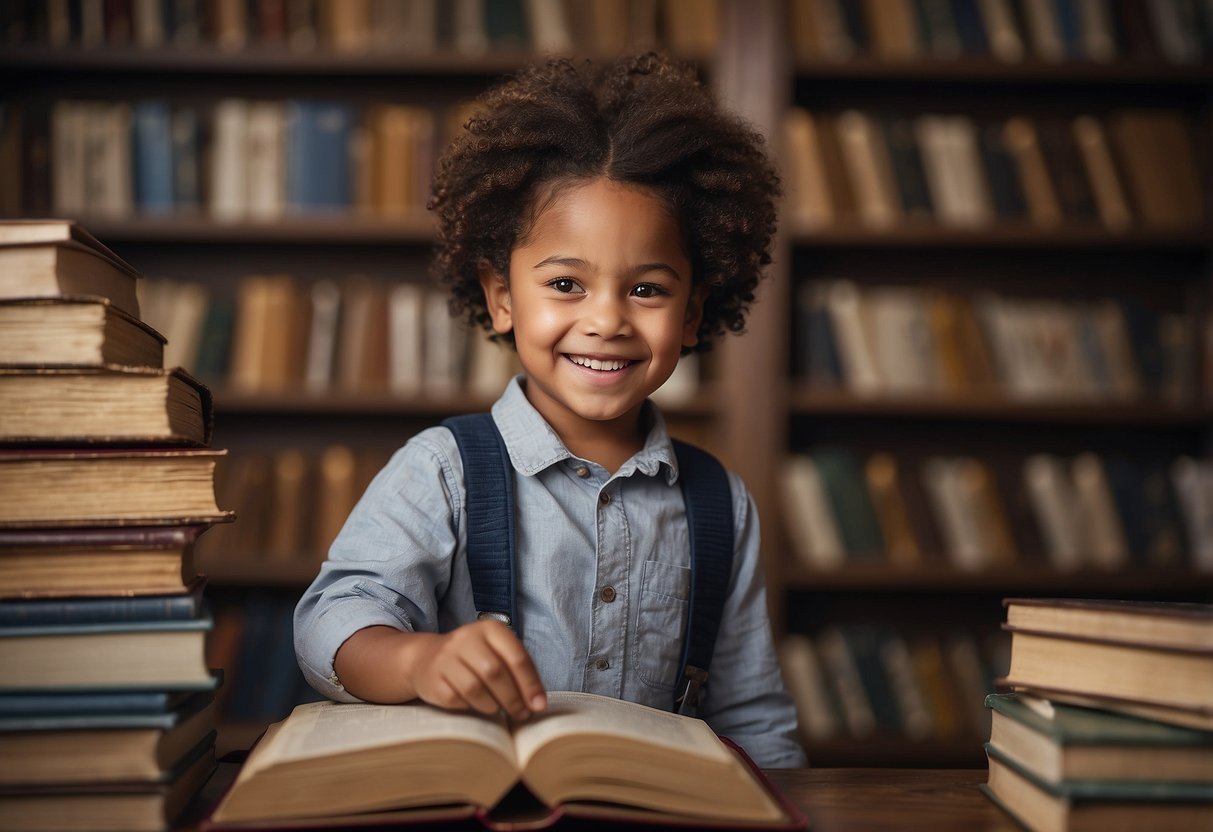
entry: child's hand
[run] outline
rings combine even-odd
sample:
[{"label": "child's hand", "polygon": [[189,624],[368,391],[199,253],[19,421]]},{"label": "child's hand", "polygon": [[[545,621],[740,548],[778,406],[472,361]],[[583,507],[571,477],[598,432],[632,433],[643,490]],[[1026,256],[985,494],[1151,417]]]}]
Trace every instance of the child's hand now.
[{"label": "child's hand", "polygon": [[530,656],[514,633],[498,621],[481,620],[440,635],[430,635],[414,665],[413,683],[418,697],[431,704],[453,710],[470,709],[489,714],[503,710],[514,719],[527,719],[532,712],[544,709],[547,703],[546,694]]}]

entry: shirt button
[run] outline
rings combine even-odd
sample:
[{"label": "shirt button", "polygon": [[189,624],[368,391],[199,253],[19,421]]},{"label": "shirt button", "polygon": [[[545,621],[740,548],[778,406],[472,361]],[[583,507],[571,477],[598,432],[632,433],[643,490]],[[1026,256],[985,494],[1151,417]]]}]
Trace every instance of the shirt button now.
[{"label": "shirt button", "polygon": [[589,476],[590,472],[589,467],[582,465],[584,466],[578,466],[575,470],[576,475],[580,478],[585,478]]},{"label": "shirt button", "polygon": [[609,668],[609,661],[605,658],[600,658],[596,660],[595,665],[596,669],[600,670],[605,670]]},{"label": "shirt button", "polygon": [[607,493],[603,492],[599,497],[599,501],[601,505],[605,506],[609,504],[611,500],[611,496]]},{"label": "shirt button", "polygon": [[614,601],[617,597],[615,589],[611,586],[606,586],[601,591],[600,596],[604,602],[610,603]]}]

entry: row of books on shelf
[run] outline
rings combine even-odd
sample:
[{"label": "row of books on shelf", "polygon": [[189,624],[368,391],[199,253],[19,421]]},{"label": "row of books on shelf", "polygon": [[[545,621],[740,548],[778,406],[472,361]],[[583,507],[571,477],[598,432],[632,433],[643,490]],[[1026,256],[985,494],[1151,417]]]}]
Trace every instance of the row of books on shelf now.
[{"label": "row of books on shelf", "polygon": [[135,101],[57,100],[48,107],[40,103],[5,104],[0,122],[0,170],[4,171],[0,206],[28,215],[47,209],[56,216],[92,216],[111,219],[135,216],[204,216],[217,222],[272,221],[287,216],[352,216],[401,219],[424,214],[436,149],[462,121],[462,109],[439,113],[427,108],[388,102],[361,107],[339,100],[251,100],[225,97],[209,105],[156,99]]},{"label": "row of books on shelf", "polygon": [[986,751],[989,769],[982,791],[1026,828],[1038,832],[1114,828],[1206,830],[1213,824],[1213,626],[1213,604],[1017,598],[1004,601],[1010,641],[1009,671],[997,684],[1014,692],[985,697],[992,716]]},{"label": "row of books on shelf", "polygon": [[1213,366],[1213,319],[1190,307],[1181,310],[1155,308],[1130,297],[1071,299],[1015,296],[988,290],[970,293],[936,286],[860,284],[847,279],[803,281],[797,289],[794,363],[796,375],[816,389],[844,389],[858,396],[950,394],[956,396],[977,394],[1024,402],[1146,402],[1192,407],[1208,394],[1199,368]]},{"label": "row of books on shelf", "polygon": [[873,624],[830,624],[811,634],[793,633],[783,636],[779,650],[781,665],[796,706],[800,726],[812,760],[814,742],[902,737],[909,740],[949,743],[970,739],[975,742],[989,733],[989,715],[981,702],[994,689],[993,680],[1006,672],[1006,639],[996,632],[980,638],[968,633],[905,632]]},{"label": "row of books on shelf", "polygon": [[927,456],[916,459],[880,451],[865,456],[846,448],[823,447],[789,456],[780,477],[784,521],[793,555],[809,569],[834,570],[850,564],[885,562],[905,569],[942,564],[968,573],[1032,562],[1064,572],[1081,569],[1172,568],[1213,572],[1213,460],[1182,456],[1169,460],[1134,460],[1120,454],[1084,452],[1070,458],[1041,452],[1018,458],[981,459],[969,456]]},{"label": "row of books on shelf", "polygon": [[148,317],[168,337],[169,359],[204,378],[243,392],[278,392],[301,389],[312,393],[378,391],[407,395],[446,395],[463,392],[486,397],[498,395],[516,369],[513,351],[460,324],[448,314],[448,294],[417,282],[395,282],[357,277],[308,283],[284,275],[253,275],[240,280],[232,297],[211,291],[201,284],[150,280],[141,286]]},{"label": "row of books on shelf", "polygon": [[[22,313],[52,306],[91,314],[92,333],[104,332],[108,312],[145,337],[157,335],[138,320],[137,272],[88,234],[66,222],[0,224],[1,339],[7,344],[0,370],[5,385],[16,379],[30,384],[6,389],[0,404],[0,660],[11,666],[0,692],[0,826],[7,830],[91,829],[100,817],[109,829],[162,830],[171,827],[215,769],[215,691],[222,679],[205,665],[204,642],[213,622],[203,598],[205,580],[191,568],[191,542],[213,524],[233,519],[214,503],[214,465],[224,452],[208,449],[212,429],[208,392],[191,380],[196,434],[192,442],[132,435],[125,422],[135,421],[113,394],[104,407],[90,396],[45,397],[38,382],[80,376],[121,386],[129,376],[159,381],[161,421],[167,409],[161,351],[150,349],[124,374],[109,374],[99,356],[77,368],[65,367],[62,341],[84,341],[67,347],[99,352],[97,341],[68,328],[47,332]],[[90,413],[66,434],[51,435],[40,425],[71,418],[72,410]],[[65,296],[56,257],[71,252],[71,297]],[[15,259],[23,269],[4,267]]]},{"label": "row of books on shelf", "polygon": [[8,4],[0,16],[0,41],[13,45],[45,45],[57,47],[105,47],[146,49],[211,47],[223,50],[278,50],[302,53],[425,55],[440,51],[471,58],[494,52],[614,54],[628,48],[643,49],[663,45],[679,53],[694,56],[709,55],[719,36],[715,0],[452,0],[175,0],[168,2],[65,0],[51,3]]},{"label": "row of books on shelf", "polygon": [[1189,0],[914,0],[789,0],[791,37],[796,57],[802,60],[846,60],[861,56],[890,61],[986,57],[1011,64],[1033,59],[1047,62],[1139,60],[1183,65],[1200,63],[1213,54],[1213,14],[1205,4]]},{"label": "row of books on shelf", "polygon": [[[391,281],[362,276],[308,282],[285,275],[254,275],[243,278],[230,296],[197,283],[148,279],[140,284],[141,301],[148,320],[169,338],[164,359],[228,390],[249,393],[269,393],[298,390],[314,394],[381,392],[405,397],[466,395],[492,401],[519,368],[513,348],[491,340],[480,329],[470,329],[448,314],[448,293],[435,286],[411,281]],[[676,405],[694,395],[699,385],[698,361],[687,356],[655,397],[663,404]]]},{"label": "row of books on shelf", "polygon": [[296,447],[286,447],[273,452],[247,451],[225,460],[216,473],[216,490],[221,502],[234,507],[241,519],[240,523],[217,528],[197,545],[197,561],[201,572],[217,576],[230,571],[232,562],[263,565],[267,573],[276,565],[309,564],[317,571],[331,544],[369,482],[387,461],[390,451],[354,448],[336,443],[311,453]]},{"label": "row of books on shelf", "polygon": [[924,223],[960,228],[982,228],[998,222],[1042,229],[1076,226],[1122,232],[1133,227],[1200,228],[1205,214],[1195,130],[1179,111],[1163,109],[1121,109],[1099,114],[1083,113],[1070,117],[1017,114],[1001,117],[946,113],[905,114],[849,110],[830,112],[792,108],[784,119],[783,132],[791,217],[804,229],[817,230],[848,222],[880,230]]}]

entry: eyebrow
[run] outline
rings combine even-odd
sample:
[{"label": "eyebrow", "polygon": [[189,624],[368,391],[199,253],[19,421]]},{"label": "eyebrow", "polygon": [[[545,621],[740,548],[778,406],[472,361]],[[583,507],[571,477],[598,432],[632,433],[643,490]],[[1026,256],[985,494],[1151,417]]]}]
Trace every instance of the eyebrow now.
[{"label": "eyebrow", "polygon": [[[629,278],[653,271],[663,271],[671,275],[674,279],[681,280],[681,275],[671,266],[663,262],[655,262],[639,264],[628,269],[626,274]],[[574,269],[588,269],[590,264],[583,259],[574,257],[551,256],[541,261],[534,266],[535,269],[554,265]]]}]

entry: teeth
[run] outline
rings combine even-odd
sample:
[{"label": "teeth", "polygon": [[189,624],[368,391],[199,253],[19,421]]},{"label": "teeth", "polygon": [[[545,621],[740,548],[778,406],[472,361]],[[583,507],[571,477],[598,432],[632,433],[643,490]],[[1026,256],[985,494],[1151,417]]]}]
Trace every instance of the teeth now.
[{"label": "teeth", "polygon": [[600,360],[580,356],[570,355],[570,360],[579,365],[595,370],[613,371],[622,369],[627,366],[630,362],[626,360]]}]

